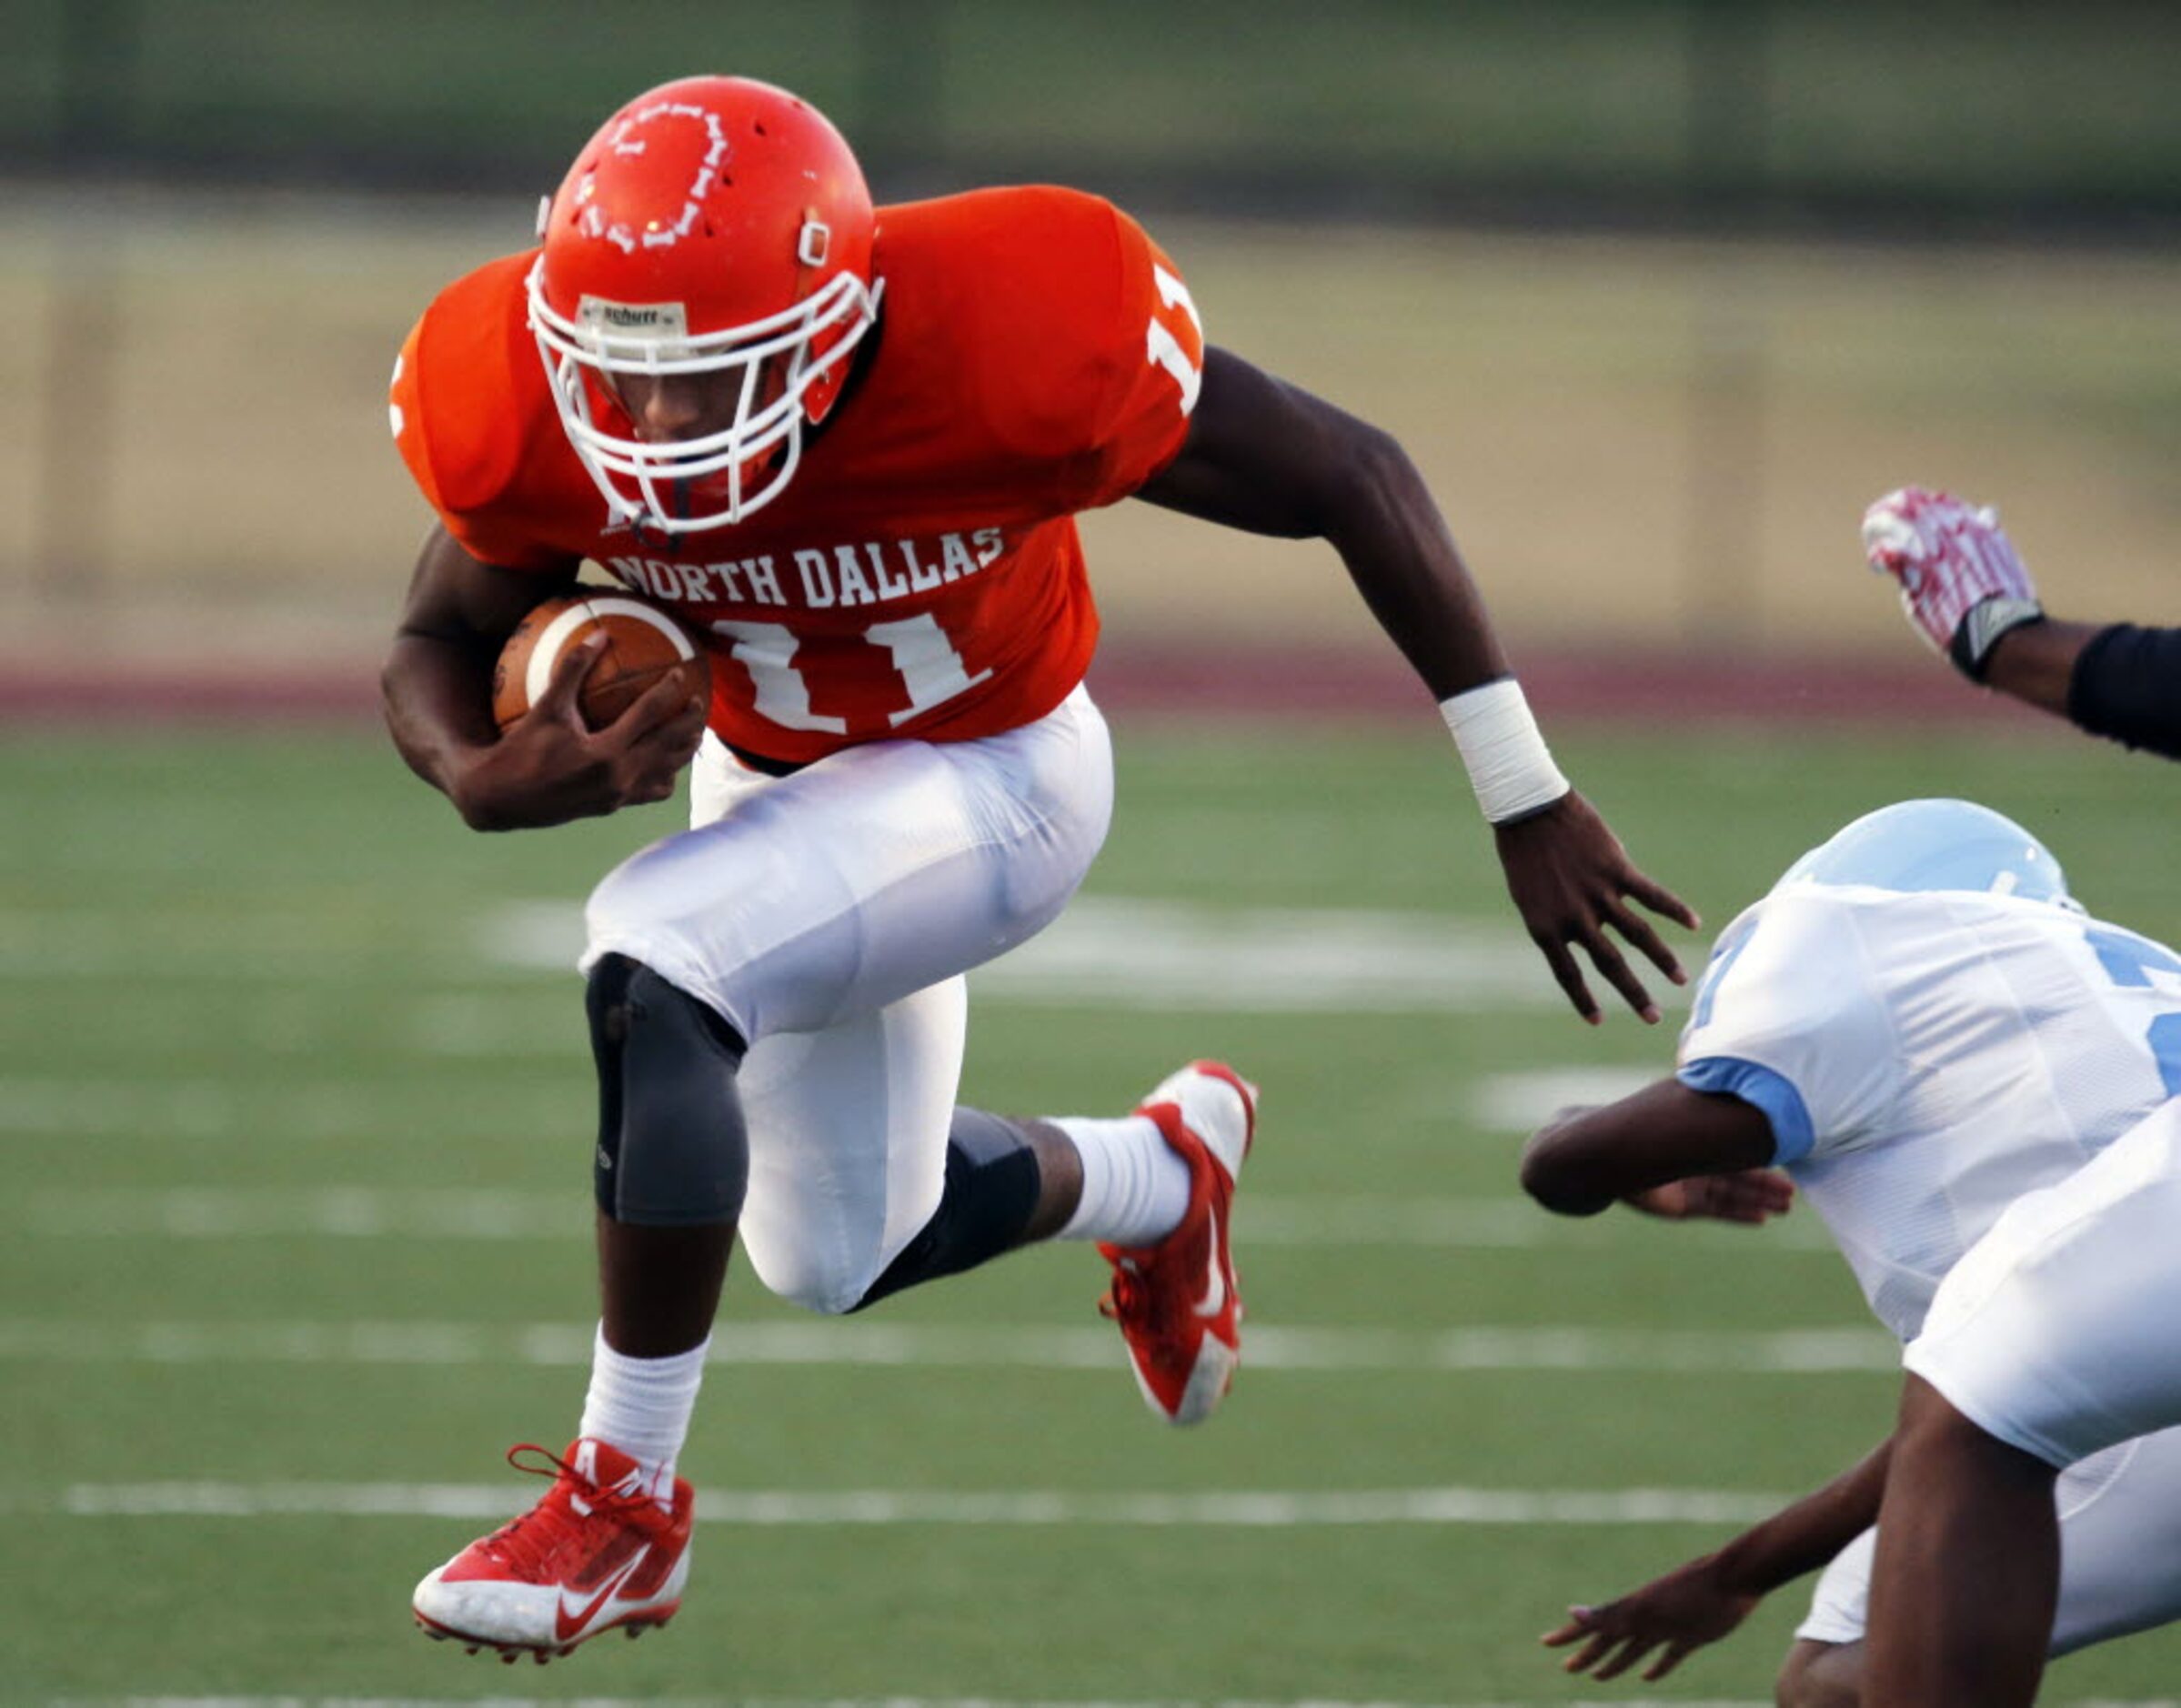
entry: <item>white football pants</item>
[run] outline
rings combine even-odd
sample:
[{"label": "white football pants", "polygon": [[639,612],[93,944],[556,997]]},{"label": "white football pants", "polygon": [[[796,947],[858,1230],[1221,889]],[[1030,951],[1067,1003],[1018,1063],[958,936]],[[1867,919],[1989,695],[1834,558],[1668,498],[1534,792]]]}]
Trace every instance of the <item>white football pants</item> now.
[{"label": "white football pants", "polygon": [[[2061,1533],[2061,1575],[2050,1652],[2058,1654],[2181,1619],[2181,1429],[2169,1429],[2105,1450],[2063,1471],[2055,1491]],[[1866,1635],[1870,1579],[1877,1532],[1872,1529],[1856,1539],[1825,1568],[1797,1637],[1831,1644],[1861,1643]]]},{"label": "white football pants", "polygon": [[601,881],[589,900],[584,970],[609,952],[635,959],[718,1010],[750,1045],[738,1081],[749,1131],[749,1179],[739,1233],[754,1270],[770,1291],[822,1312],[849,1310],[937,1210],[966,1036],[966,970],[1022,942],[1054,919],[1082,880],[1107,832],[1113,800],[1111,742],[1102,717],[1080,686],[1049,716],[1000,736],[954,743],[893,741],[852,748],[778,780],[746,769],[709,734],[692,769],[692,829],[637,853]]},{"label": "white football pants", "polygon": [[[2181,1099],[2163,1105],[2075,1173],[2014,1202],[1944,1279],[1904,1362],[1982,1429],[2064,1470],[2055,1491],[2061,1520],[2061,1582],[2052,1646],[2055,1653],[2181,1617]],[[1874,1532],[1853,1543],[1827,1570],[1801,1636],[1832,1643],[1863,1638]]]},{"label": "white football pants", "polygon": [[2162,1105],[2066,1179],[2016,1200],[1946,1275],[1904,1361],[1972,1422],[2001,1440],[2061,1468],[2131,1437],[2181,1423],[2181,1098]]}]

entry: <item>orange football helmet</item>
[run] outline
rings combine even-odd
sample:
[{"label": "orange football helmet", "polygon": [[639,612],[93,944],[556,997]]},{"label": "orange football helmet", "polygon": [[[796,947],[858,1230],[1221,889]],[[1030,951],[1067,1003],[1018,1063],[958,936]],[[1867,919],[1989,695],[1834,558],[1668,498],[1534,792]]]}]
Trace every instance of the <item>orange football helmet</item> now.
[{"label": "orange football helmet", "polygon": [[[875,213],[861,171],[847,143],[818,111],[788,92],[745,77],[699,76],[666,84],[631,100],[588,142],[541,216],[542,250],[528,278],[528,318],[569,440],[616,516],[671,535],[736,523],[779,493],[796,472],[804,425],[820,422],[839,397],[852,352],[875,324],[883,286],[871,277]],[[618,377],[711,376],[721,411],[731,389],[732,421],[686,438],[643,439],[617,387]]]}]

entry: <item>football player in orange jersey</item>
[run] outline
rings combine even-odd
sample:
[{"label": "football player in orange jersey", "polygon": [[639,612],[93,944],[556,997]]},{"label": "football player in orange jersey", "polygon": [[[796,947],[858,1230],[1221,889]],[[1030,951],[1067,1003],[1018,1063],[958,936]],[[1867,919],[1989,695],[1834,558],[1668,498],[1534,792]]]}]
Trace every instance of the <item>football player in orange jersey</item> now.
[{"label": "football player in orange jersey", "polygon": [[[748,79],[698,76],[638,96],[587,143],[542,217],[540,246],[481,266],[437,296],[397,363],[390,417],[400,452],[441,522],[426,544],[384,674],[387,719],[403,757],[478,829],[543,826],[666,797],[694,755],[692,828],[623,862],[592,895],[583,967],[602,1105],[596,1167],[602,1309],[585,1413],[538,1507],[426,1577],[415,1610],[430,1633],[542,1659],[614,1625],[640,1631],[676,1611],[687,1572],[691,1492],[675,1474],[733,1239],[773,1291],[835,1313],[1048,1237],[1096,1241],[1112,1272],[1106,1301],[1151,1408],[1176,1423],[1207,1416],[1232,1380],[1241,1312],[1226,1238],[1234,1180],[1254,1130],[1256,1089],[1220,1063],[1181,1068],[1122,1120],[1013,1120],[957,1105],[968,970],[1028,938],[1059,913],[1102,842],[1112,802],[1109,737],[1080,681],[1098,630],[1073,515],[1131,496],[1257,534],[1326,539],[1442,708],[1493,829],[1518,910],[1579,1012],[1598,1019],[1575,949],[1649,1021],[1658,1011],[1605,930],[1610,926],[1678,982],[1682,969],[1631,900],[1693,928],[1692,911],[1641,872],[1549,759],[1464,566],[1417,472],[1390,437],[1206,344],[1180,270],[1131,220],[1097,197],[1050,187],[995,189],[875,210],[846,143],[801,100]],[[677,611],[712,644],[709,707],[664,683],[597,732],[573,708],[590,650],[572,648],[529,714],[498,735],[487,683],[503,637],[589,559]]]}]

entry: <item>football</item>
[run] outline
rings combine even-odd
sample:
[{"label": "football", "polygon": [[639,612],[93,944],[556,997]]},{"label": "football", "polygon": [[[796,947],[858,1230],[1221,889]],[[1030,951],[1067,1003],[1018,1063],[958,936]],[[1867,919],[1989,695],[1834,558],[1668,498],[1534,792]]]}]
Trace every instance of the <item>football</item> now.
[{"label": "football", "polygon": [[599,589],[548,599],[537,606],[508,638],[496,666],[493,681],[493,715],[501,730],[526,714],[545,691],[557,664],[569,648],[602,628],[608,643],[588,671],[579,690],[579,709],[588,727],[595,730],[609,724],[663,677],[679,672],[687,694],[709,693],[709,669],[703,650],[674,617],[649,602],[619,591]]}]

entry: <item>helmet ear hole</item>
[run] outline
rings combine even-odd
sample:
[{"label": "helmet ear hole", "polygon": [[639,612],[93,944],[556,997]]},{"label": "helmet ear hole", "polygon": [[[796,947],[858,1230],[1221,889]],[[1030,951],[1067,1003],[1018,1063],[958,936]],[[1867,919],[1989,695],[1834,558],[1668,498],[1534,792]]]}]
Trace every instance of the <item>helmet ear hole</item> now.
[{"label": "helmet ear hole", "polygon": [[814,213],[807,216],[799,234],[797,251],[798,258],[804,266],[814,267],[824,266],[830,248],[831,231]]}]

